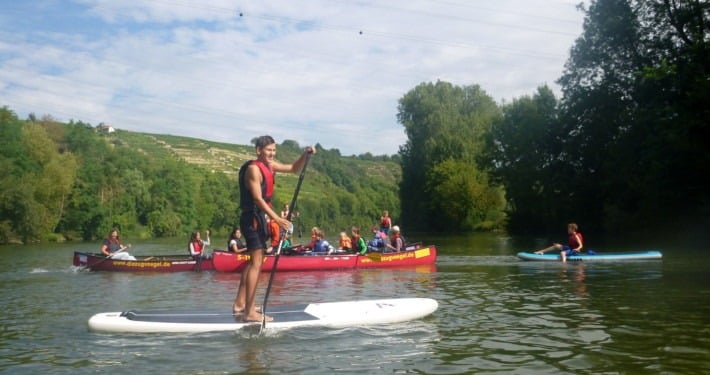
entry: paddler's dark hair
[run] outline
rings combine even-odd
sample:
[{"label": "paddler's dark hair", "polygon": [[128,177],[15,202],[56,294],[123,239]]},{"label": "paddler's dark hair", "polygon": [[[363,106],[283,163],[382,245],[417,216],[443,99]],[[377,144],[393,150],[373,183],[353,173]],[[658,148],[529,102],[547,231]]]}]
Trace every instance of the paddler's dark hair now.
[{"label": "paddler's dark hair", "polygon": [[274,139],[271,136],[267,135],[263,135],[253,140],[254,143],[256,148],[263,148],[269,145],[276,143]]}]

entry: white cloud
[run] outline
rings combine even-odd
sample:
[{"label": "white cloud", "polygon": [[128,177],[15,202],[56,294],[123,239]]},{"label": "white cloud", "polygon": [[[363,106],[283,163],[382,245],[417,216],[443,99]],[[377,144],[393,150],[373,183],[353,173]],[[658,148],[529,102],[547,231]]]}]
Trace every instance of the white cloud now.
[{"label": "white cloud", "polygon": [[574,40],[581,32],[582,15],[571,1],[537,0],[478,2],[457,0],[399,1],[332,1],[247,2],[236,5],[230,1],[161,0],[133,2],[103,0],[69,2],[14,2],[0,19],[0,105],[7,105],[21,116],[49,114],[61,120],[75,119],[94,124],[105,122],[126,130],[180,135],[241,144],[261,134],[270,134],[278,140],[293,139],[303,145],[319,143],[328,148],[337,148],[345,155],[364,153],[394,154],[405,141],[404,129],[396,122],[397,100],[420,83],[440,79],[458,85],[478,84],[496,100],[508,100],[533,93],[539,85],[547,84],[554,88]]}]

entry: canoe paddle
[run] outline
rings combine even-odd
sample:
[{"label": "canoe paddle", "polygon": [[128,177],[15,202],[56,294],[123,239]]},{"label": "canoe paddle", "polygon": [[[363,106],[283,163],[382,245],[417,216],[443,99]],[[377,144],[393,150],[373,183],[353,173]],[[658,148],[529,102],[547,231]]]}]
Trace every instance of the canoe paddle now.
[{"label": "canoe paddle", "polygon": [[[260,334],[265,329],[266,321],[266,308],[268,299],[273,282],[284,240],[286,236],[286,230],[282,228],[280,230],[280,240],[276,252],[272,269],[270,275],[262,306],[262,322],[260,330]],[[307,153],[305,162],[301,170],[299,178],[290,206],[286,219],[291,222],[293,212],[296,210],[297,199],[311,155],[311,152]],[[291,231],[292,231],[293,226],[292,224]]]},{"label": "canoe paddle", "polygon": [[115,255],[126,250],[131,247],[130,243],[128,246],[123,246],[118,250],[114,252],[109,254],[109,255],[102,259],[97,261],[90,265],[87,265],[86,268],[90,269],[95,266],[111,258]]}]

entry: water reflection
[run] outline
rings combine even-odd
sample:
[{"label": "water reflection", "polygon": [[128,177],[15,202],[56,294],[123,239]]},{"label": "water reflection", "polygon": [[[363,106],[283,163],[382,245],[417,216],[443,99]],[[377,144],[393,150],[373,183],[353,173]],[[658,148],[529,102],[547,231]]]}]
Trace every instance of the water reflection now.
[{"label": "water reflection", "polygon": [[[184,335],[109,335],[87,332],[86,321],[93,313],[131,308],[156,309],[230,308],[240,275],[215,273],[143,274],[75,272],[70,267],[74,245],[58,245],[48,257],[45,249],[23,248],[23,258],[9,248],[0,262],[6,266],[0,276],[3,287],[0,303],[8,309],[2,317],[0,372],[19,374],[50,373],[86,374],[93,373],[327,373],[346,372],[383,373],[710,373],[709,285],[706,281],[710,262],[702,246],[664,250],[663,262],[595,263],[554,263],[522,262],[513,255],[520,249],[530,249],[530,243],[518,245],[517,238],[478,237],[433,239],[441,253],[435,269],[392,269],[299,273],[277,273],[269,301],[275,305],[307,302],[394,297],[430,297],[439,301],[439,310],[425,319],[394,325],[341,330],[321,329],[297,329],[258,336],[243,332]],[[259,290],[262,299],[269,275],[263,274]],[[165,252],[182,246],[182,240]]]},{"label": "water reflection", "polygon": [[569,264],[565,267],[561,268],[560,277],[563,282],[570,283],[572,289],[578,297],[587,297],[587,286],[585,283],[586,276],[585,271],[585,267],[586,267],[584,263],[578,263],[576,264]]},{"label": "water reflection", "polygon": [[[288,304],[297,304],[311,302],[326,302],[348,300],[401,297],[406,296],[409,288],[404,288],[405,284],[415,286],[417,290],[427,290],[435,287],[436,265],[386,269],[382,270],[378,269],[320,271],[288,272],[276,272],[269,296],[269,303],[277,305]],[[239,283],[239,273],[213,273],[211,277],[213,287],[236,293],[236,289]],[[270,274],[264,273],[260,274],[257,302],[262,300]],[[416,293],[411,296],[429,296],[429,293]]]},{"label": "water reflection", "polygon": [[[567,263],[542,264],[523,262],[511,262],[506,259],[481,261],[477,259],[465,264],[460,263],[450,267],[440,267],[439,273],[456,272],[455,281],[443,283],[440,288],[445,291],[441,303],[447,307],[440,310],[439,318],[451,322],[457,329],[441,332],[448,340],[440,344],[446,351],[445,362],[466,365],[468,370],[475,372],[506,369],[511,370],[530,365],[542,372],[557,372],[562,361],[568,369],[587,368],[591,365],[588,356],[589,350],[598,350],[611,339],[604,312],[592,301],[595,272],[590,272],[589,265]],[[602,271],[600,275],[605,281],[608,276]],[[468,352],[459,349],[468,348]]]}]

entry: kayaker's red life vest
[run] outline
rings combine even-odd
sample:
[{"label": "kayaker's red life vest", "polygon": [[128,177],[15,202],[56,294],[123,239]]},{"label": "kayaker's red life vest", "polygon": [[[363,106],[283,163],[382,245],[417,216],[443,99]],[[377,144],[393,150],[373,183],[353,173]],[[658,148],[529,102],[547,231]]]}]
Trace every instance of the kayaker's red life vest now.
[{"label": "kayaker's red life vest", "polygon": [[577,249],[580,245],[577,240],[577,238],[575,235],[579,236],[579,239],[583,241],[583,237],[581,233],[577,232],[570,235],[568,239],[569,247],[572,249]]}]

